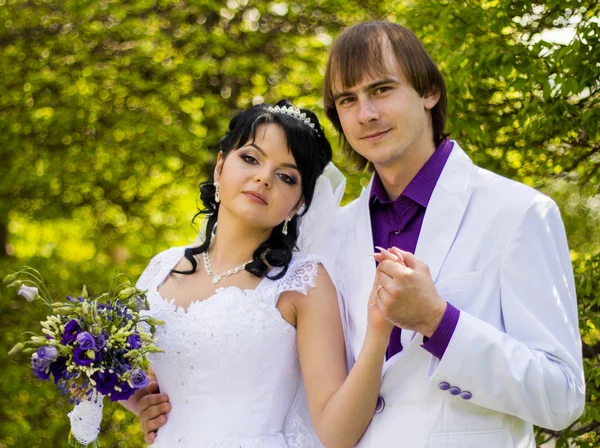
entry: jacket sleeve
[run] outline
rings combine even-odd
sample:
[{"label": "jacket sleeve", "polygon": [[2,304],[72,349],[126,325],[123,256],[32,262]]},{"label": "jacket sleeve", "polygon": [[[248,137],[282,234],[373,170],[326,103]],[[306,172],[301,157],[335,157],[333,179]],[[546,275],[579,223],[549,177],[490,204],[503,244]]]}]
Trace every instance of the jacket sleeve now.
[{"label": "jacket sleeve", "polygon": [[434,388],[444,382],[471,393],[470,402],[484,408],[513,415],[536,425],[555,430],[565,429],[582,414],[585,402],[585,388],[574,279],[565,232],[558,208],[552,200],[540,194],[535,197],[512,229],[502,255],[500,278],[500,293],[504,332],[462,310],[457,326],[442,360],[432,357],[427,379]]}]

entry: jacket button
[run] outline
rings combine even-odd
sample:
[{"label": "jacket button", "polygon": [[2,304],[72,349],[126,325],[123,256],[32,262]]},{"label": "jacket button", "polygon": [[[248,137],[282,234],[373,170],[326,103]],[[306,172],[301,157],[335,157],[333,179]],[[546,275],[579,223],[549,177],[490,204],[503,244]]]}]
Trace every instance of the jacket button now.
[{"label": "jacket button", "polygon": [[459,387],[454,386],[450,387],[449,390],[448,390],[450,394],[455,396],[460,394],[461,393],[461,389]]},{"label": "jacket button", "polygon": [[468,400],[472,398],[472,394],[468,391],[463,391],[460,395],[461,398],[465,400]]},{"label": "jacket button", "polygon": [[440,382],[438,386],[440,390],[445,391],[447,390],[451,387],[449,383],[445,382]]},{"label": "jacket button", "polygon": [[375,411],[375,414],[379,414],[380,413],[384,410],[385,406],[385,400],[382,398],[384,397],[379,396],[377,400]]}]

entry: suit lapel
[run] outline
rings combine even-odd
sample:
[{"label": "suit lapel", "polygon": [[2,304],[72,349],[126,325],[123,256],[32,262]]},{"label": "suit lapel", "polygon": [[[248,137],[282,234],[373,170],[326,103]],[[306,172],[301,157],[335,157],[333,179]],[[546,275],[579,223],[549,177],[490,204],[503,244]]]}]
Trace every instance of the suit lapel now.
[{"label": "suit lapel", "polygon": [[426,211],[415,252],[415,256],[428,265],[434,282],[437,280],[438,274],[455,238],[461,223],[471,195],[471,185],[470,180],[473,163],[455,141],[454,147],[433,192]]},{"label": "suit lapel", "polygon": [[349,230],[343,258],[340,262],[347,268],[344,277],[344,296],[349,314],[351,339],[354,355],[357,356],[364,340],[367,324],[367,305],[375,274],[375,261],[369,254],[374,253],[369,206],[369,199],[371,187],[371,182],[362,192],[356,203],[352,204],[353,210],[342,218],[346,220]]},{"label": "suit lapel", "polygon": [[[454,142],[454,147],[437,183],[427,207],[415,252],[415,256],[428,265],[434,282],[436,282],[441,268],[452,246],[461,223],[471,195],[472,187],[470,180],[473,166],[472,162],[456,142]],[[402,330],[401,339],[405,350],[414,340],[416,335],[415,331]]]}]

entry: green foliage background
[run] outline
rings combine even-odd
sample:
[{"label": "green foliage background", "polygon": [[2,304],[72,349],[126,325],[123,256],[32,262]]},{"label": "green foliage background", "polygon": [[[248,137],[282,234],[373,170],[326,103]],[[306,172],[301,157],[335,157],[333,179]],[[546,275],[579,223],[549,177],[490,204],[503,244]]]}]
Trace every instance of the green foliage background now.
[{"label": "green foliage background", "polygon": [[[188,243],[196,237],[190,221],[196,209],[196,186],[205,178],[215,158],[214,148],[235,110],[260,102],[289,98],[300,106],[313,108],[324,118],[320,93],[328,48],[342,28],[362,20],[386,18],[408,26],[418,34],[443,72],[449,89],[449,130],[479,165],[543,190],[560,204],[567,229],[576,274],[588,389],[588,404],[583,418],[564,433],[539,430],[539,443],[553,437],[558,446],[600,446],[599,363],[600,193],[599,189],[600,7],[592,0],[552,0],[533,2],[512,0],[415,2],[312,0],[295,1],[215,0],[0,0],[0,277],[27,263],[41,270],[56,297],[76,293],[85,282],[92,293],[106,289],[114,273],[125,272],[136,278],[152,255],[169,246]],[[7,352],[24,330],[32,329],[45,314],[2,288],[0,292],[0,448],[66,446],[68,404],[53,387],[34,378],[26,359],[8,360]],[[134,418],[118,406],[106,405],[101,437],[106,447],[143,447],[141,432]],[[338,153],[336,161],[350,177],[346,201],[356,196],[369,177],[364,173],[354,173]],[[333,129],[327,124],[328,135],[335,141]]]}]

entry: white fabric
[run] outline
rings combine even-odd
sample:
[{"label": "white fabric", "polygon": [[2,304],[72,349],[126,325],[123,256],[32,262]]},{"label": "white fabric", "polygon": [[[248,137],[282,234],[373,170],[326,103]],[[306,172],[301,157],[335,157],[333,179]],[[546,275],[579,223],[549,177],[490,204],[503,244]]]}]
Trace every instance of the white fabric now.
[{"label": "white fabric", "polygon": [[317,180],[311,206],[304,216],[300,217],[299,232],[297,246],[301,252],[318,254],[324,265],[331,271],[341,243],[341,237],[337,231],[336,222],[339,211],[339,207],[344,191],[346,183],[345,176],[330,162]]},{"label": "white fabric", "polygon": [[[402,331],[403,350],[385,362],[380,393],[386,404],[382,412],[375,415],[359,446],[373,448],[405,446],[413,448],[516,447],[535,447],[532,424],[553,429],[564,428],[582,414],[585,398],[585,389],[574,282],[565,233],[557,206],[551,199],[530,188],[474,166],[456,142],[430,200],[423,223],[415,255],[428,264],[439,295],[462,311],[457,328],[441,361],[422,348],[423,336],[409,331]],[[369,211],[369,186],[359,198],[342,210],[344,244],[340,251],[337,277],[348,310],[351,345],[355,356],[360,352],[366,328],[367,302],[375,271],[374,262],[366,256],[373,250]],[[471,393],[469,401],[439,389],[442,381]]]},{"label": "white fabric", "polygon": [[100,431],[100,426],[102,418],[103,404],[103,395],[99,393],[93,393],[92,399],[88,401],[87,397],[74,407],[74,408],[68,415],[71,425],[71,431],[74,438],[83,445],[88,445],[96,440]]},{"label": "white fabric", "polygon": [[309,448],[321,446],[311,427],[307,427],[300,411],[306,408],[301,401],[305,394],[297,394],[302,382],[298,359],[295,328],[283,319],[276,305],[280,294],[285,291],[296,291],[305,294],[315,283],[319,260],[317,256],[295,253],[285,276],[279,280],[263,279],[255,290],[242,290],[236,287],[219,287],[214,295],[203,301],[191,303],[186,311],[163,299],[158,292],[158,287],[183,256],[185,247],[176,247],[159,254],[153,259],[140,278],[136,287],[148,290],[149,314],[165,321],[165,325],[157,328],[158,345],[166,352],[151,355],[150,360],[161,390],[169,396],[172,408],[166,424],[158,432],[153,448],[189,447],[200,448],[264,448]]}]

